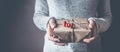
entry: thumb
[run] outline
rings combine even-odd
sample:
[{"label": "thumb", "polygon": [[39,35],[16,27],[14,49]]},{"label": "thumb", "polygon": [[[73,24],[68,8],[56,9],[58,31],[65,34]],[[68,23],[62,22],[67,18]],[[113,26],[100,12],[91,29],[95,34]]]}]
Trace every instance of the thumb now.
[{"label": "thumb", "polygon": [[93,20],[89,20],[89,28],[92,29],[94,28],[94,21]]},{"label": "thumb", "polygon": [[51,36],[53,36],[53,30],[50,26],[50,24],[48,24],[47,33]]},{"label": "thumb", "polygon": [[54,29],[56,26],[56,20],[52,18],[53,19],[50,19],[49,23],[51,28]]}]

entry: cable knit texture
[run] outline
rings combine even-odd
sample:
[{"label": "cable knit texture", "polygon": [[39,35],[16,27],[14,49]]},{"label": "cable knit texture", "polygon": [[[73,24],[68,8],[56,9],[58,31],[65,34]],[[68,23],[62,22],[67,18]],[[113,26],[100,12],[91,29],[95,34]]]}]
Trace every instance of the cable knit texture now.
[{"label": "cable knit texture", "polygon": [[[63,18],[73,18],[80,17],[89,18],[89,20],[95,20],[97,27],[97,34],[102,33],[100,32],[104,32],[110,27],[111,21],[111,16],[112,18],[110,7],[110,0],[36,0],[35,8],[35,12],[34,15],[33,20],[36,26],[40,29],[44,31],[46,31],[46,25],[48,21],[50,18],[51,17],[55,17],[56,19]],[[96,40],[89,44],[87,44],[83,42],[77,43],[69,43],[68,46],[62,46],[54,45],[54,43],[49,40],[48,41],[47,33],[45,36],[44,51],[45,52],[101,52],[100,49],[101,51],[100,39],[99,34]]]}]

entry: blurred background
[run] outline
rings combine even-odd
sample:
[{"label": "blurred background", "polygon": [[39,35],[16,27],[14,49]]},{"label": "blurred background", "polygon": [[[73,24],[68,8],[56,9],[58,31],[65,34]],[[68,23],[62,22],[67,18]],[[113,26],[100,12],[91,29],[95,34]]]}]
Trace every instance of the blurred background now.
[{"label": "blurred background", "polygon": [[[35,0],[0,0],[0,41],[1,39],[0,43],[0,47],[3,49],[0,49],[0,52],[43,52],[44,38],[44,36],[45,32],[40,30],[34,25],[33,20],[34,8]],[[111,7],[113,15],[113,21],[112,25],[108,31],[104,33],[101,34],[102,40],[102,42],[103,52],[119,52],[120,45],[119,40],[120,39],[119,36],[120,32],[119,34],[120,26],[120,15],[119,8],[120,10],[119,4],[120,6],[119,0],[115,1],[117,0],[111,0]]]}]

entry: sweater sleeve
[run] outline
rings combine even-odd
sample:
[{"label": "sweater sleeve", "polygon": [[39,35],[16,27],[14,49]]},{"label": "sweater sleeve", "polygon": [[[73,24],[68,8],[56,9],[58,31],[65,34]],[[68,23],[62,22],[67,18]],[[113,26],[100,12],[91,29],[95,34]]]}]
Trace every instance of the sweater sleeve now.
[{"label": "sweater sleeve", "polygon": [[88,20],[92,19],[93,20],[96,22],[97,29],[97,33],[99,33],[107,31],[111,24],[112,18],[111,10],[110,7],[111,9],[110,4],[110,0],[100,0],[99,5],[98,3],[97,13],[97,17],[90,17]]},{"label": "sweater sleeve", "polygon": [[49,13],[48,4],[46,0],[36,0],[35,3],[35,10],[33,20],[35,25],[40,29],[44,31],[46,31],[46,26],[48,22],[49,18]]}]

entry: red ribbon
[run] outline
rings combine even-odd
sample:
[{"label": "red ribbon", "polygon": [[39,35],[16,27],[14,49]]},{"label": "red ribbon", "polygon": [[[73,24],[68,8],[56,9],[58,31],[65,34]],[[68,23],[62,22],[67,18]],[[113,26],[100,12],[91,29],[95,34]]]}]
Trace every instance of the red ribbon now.
[{"label": "red ribbon", "polygon": [[64,27],[72,28],[73,26],[73,24],[71,23],[67,23],[65,20],[64,22]]}]

